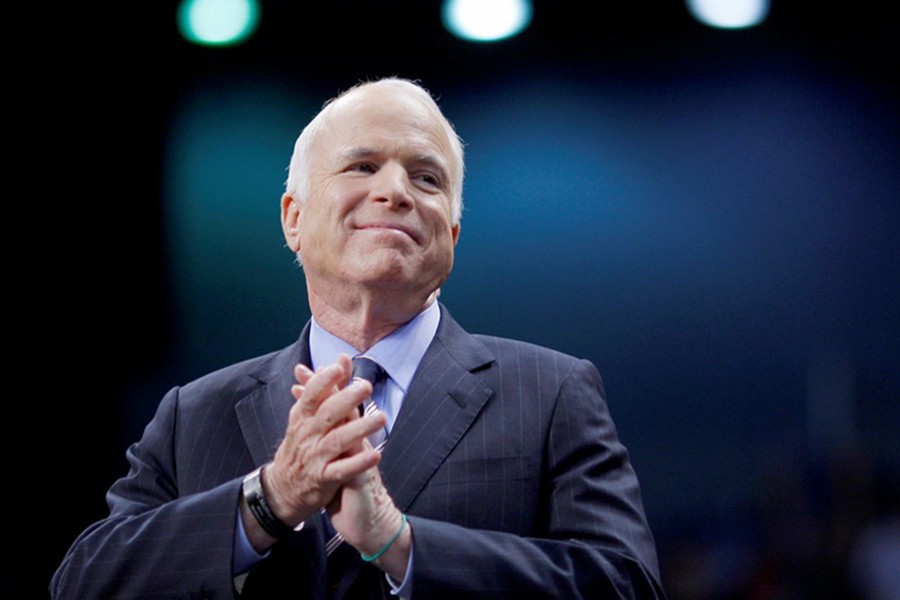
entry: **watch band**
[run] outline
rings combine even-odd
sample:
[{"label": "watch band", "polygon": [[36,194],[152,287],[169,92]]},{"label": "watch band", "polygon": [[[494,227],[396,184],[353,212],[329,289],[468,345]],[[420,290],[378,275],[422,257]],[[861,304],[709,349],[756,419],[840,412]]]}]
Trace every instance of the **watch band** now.
[{"label": "watch band", "polygon": [[282,539],[291,534],[294,530],[277,517],[266,500],[262,484],[263,471],[267,465],[263,465],[246,476],[243,481],[243,496],[252,514],[263,529],[275,539]]}]

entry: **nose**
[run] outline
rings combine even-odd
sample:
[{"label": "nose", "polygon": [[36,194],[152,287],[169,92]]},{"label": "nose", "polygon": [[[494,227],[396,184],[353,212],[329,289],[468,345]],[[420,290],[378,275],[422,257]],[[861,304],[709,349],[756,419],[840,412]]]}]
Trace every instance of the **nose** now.
[{"label": "nose", "polygon": [[400,210],[412,208],[413,200],[410,189],[411,183],[406,169],[395,163],[387,163],[381,167],[372,179],[372,186],[369,197],[375,202],[385,204],[394,210]]}]

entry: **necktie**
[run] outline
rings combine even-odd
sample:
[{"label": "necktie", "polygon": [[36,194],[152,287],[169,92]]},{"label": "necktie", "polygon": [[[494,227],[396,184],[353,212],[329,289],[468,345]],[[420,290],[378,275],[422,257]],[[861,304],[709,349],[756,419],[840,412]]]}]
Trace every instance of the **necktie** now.
[{"label": "necktie", "polygon": [[[351,373],[352,379],[363,379],[369,381],[373,387],[373,397],[374,395],[374,388],[380,383],[386,379],[387,375],[386,371],[374,360],[364,355],[360,355],[352,359],[352,369]],[[369,436],[369,440],[373,447],[380,450],[386,439],[386,431],[383,429]],[[378,407],[371,396],[362,403],[361,410],[361,414],[366,415],[374,411]]]},{"label": "necktie", "polygon": [[[388,377],[386,372],[375,360],[363,355],[352,358],[351,380],[362,379],[369,381],[373,387],[373,396],[375,386],[384,381]],[[330,556],[343,541],[341,534],[334,532],[326,515],[325,519],[329,530],[333,533],[326,546],[326,554]],[[381,451],[386,441],[386,432],[383,427],[381,430],[370,435],[368,439],[375,449]],[[377,408],[376,403],[369,396],[359,408],[362,415],[368,414]]]}]

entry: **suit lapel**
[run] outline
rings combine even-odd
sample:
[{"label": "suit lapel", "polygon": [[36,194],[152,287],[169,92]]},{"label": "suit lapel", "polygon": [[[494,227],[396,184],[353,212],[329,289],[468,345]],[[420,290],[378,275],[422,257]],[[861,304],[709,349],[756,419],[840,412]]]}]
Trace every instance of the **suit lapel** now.
[{"label": "suit lapel", "polygon": [[295,365],[299,362],[309,365],[310,361],[308,342],[309,325],[307,324],[297,342],[281,351],[273,354],[271,358],[260,365],[250,376],[258,380],[261,385],[236,404],[235,408],[244,438],[256,466],[261,465],[271,460],[284,435],[289,413],[294,401],[289,388],[295,383],[293,371]]},{"label": "suit lapel", "polygon": [[441,324],[418,369],[407,394],[385,450],[381,465],[383,480],[398,507],[405,511],[466,432],[491,396],[493,392],[474,371],[494,361],[492,355],[483,344],[462,329],[442,306]]}]

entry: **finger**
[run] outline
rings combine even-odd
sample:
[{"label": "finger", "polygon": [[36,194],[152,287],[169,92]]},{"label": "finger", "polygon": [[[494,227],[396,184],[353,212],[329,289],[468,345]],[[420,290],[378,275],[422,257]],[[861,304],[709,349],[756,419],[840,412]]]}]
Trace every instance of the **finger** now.
[{"label": "finger", "polygon": [[347,422],[358,418],[358,406],[371,395],[371,384],[365,381],[358,381],[341,390],[323,390],[321,386],[316,384],[326,380],[312,378],[290,410],[286,439],[295,437],[292,433],[314,440],[325,435],[331,430]]},{"label": "finger", "polygon": [[337,363],[346,373],[346,378],[342,382],[341,386],[344,387],[349,383],[352,370],[352,360],[350,356],[346,353],[342,353],[338,356]]},{"label": "finger", "polygon": [[305,385],[314,374],[312,370],[303,363],[297,363],[294,368],[294,375],[297,383],[292,386],[291,391],[295,400],[300,400]]},{"label": "finger", "polygon": [[328,454],[332,456],[339,456],[349,453],[356,453],[365,448],[371,448],[367,440],[370,435],[381,430],[386,426],[387,420],[386,415],[378,410],[367,415],[350,420],[329,432],[323,437],[321,442],[327,449]]},{"label": "finger", "polygon": [[323,464],[327,464],[335,460],[348,457],[355,454],[371,450],[372,446],[368,441],[367,437],[382,429],[386,422],[386,417],[382,414],[375,413],[352,421],[346,422],[328,432],[318,440],[316,453],[321,459]]},{"label": "finger", "polygon": [[291,394],[295,400],[300,400],[305,386],[298,384],[294,384],[291,388]]},{"label": "finger", "polygon": [[328,463],[325,468],[323,474],[326,480],[337,482],[345,482],[353,478],[378,465],[381,458],[381,453],[371,449],[366,450],[344,457],[339,458]]},{"label": "finger", "polygon": [[313,371],[308,367],[301,363],[297,363],[299,364],[295,365],[294,372],[295,379],[299,384],[304,385],[309,379],[313,375]]},{"label": "finger", "polygon": [[355,381],[347,387],[333,394],[321,403],[315,415],[318,426],[313,429],[322,434],[340,424],[358,419],[358,406],[371,396],[372,390],[371,384],[366,381]]},{"label": "finger", "polygon": [[[292,393],[296,399],[299,399],[306,384],[313,376],[315,372],[301,362],[294,366],[294,374],[296,382],[295,386],[300,387],[292,387]],[[349,381],[349,376],[352,369],[352,362],[350,356],[345,353],[341,353],[338,357],[336,364],[346,376],[340,378],[334,391],[346,386]]]},{"label": "finger", "polygon": [[303,387],[302,395],[297,404],[301,416],[309,417],[315,414],[320,404],[331,395],[337,391],[337,384],[344,378],[343,369],[338,365],[330,365],[317,371],[309,377]]}]

